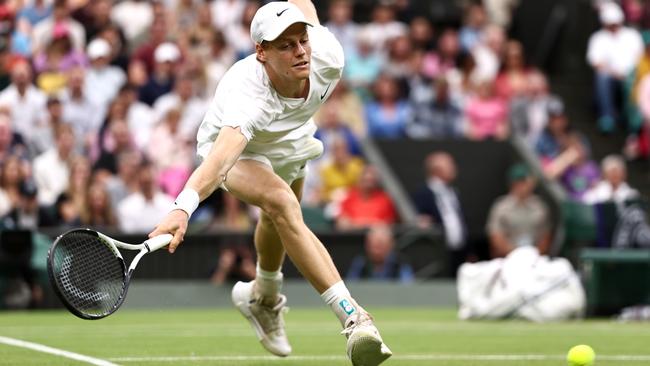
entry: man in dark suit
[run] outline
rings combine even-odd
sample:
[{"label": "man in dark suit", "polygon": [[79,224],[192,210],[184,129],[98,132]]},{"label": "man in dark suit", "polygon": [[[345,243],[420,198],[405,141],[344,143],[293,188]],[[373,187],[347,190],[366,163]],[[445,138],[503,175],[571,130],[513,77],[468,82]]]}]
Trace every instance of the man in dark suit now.
[{"label": "man in dark suit", "polygon": [[433,225],[439,225],[443,228],[450,259],[449,266],[450,272],[454,277],[459,266],[465,262],[468,254],[467,241],[467,228],[463,212],[457,192],[452,185],[456,177],[456,164],[449,153],[437,151],[428,155],[425,160],[426,183],[413,195],[414,202],[419,215],[419,221],[422,227],[429,227]]}]

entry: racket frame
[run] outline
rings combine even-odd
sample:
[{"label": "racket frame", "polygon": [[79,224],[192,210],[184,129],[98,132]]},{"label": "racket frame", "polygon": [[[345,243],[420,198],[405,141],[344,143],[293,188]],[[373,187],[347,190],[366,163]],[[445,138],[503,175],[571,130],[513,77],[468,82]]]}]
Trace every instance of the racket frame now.
[{"label": "racket frame", "polygon": [[[94,230],[85,228],[79,229],[72,229],[58,236],[51,247],[48,252],[47,268],[50,281],[55,292],[66,308],[75,315],[83,319],[90,320],[95,320],[103,318],[115,312],[123,303],[127,294],[132,274],[140,260],[144,255],[157,250],[167,245],[173,237],[171,234],[163,234],[147,240],[140,244],[131,244],[120,241]],[[84,313],[80,311],[70,304],[58,286],[52,263],[53,259],[53,254],[59,241],[65,236],[77,232],[83,232],[99,238],[115,255],[119,260],[123,273],[123,284],[122,291],[118,300],[109,311],[98,315],[92,315]],[[118,248],[130,250],[139,250],[140,252],[136,255],[127,269],[122,255]]]}]

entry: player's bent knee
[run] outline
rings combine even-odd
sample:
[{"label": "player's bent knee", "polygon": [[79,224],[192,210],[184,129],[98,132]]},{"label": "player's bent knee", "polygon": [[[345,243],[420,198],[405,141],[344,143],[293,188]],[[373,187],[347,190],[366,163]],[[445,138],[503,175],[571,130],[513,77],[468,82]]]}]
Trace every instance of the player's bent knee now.
[{"label": "player's bent knee", "polygon": [[285,189],[272,189],[265,192],[265,193],[261,209],[273,220],[279,217],[290,215],[300,211],[300,205],[295,195],[291,190]]}]

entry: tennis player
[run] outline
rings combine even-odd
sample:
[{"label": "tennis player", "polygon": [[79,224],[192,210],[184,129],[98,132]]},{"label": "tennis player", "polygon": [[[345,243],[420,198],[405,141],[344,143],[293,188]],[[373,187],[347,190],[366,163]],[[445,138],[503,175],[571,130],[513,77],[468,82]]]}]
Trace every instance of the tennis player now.
[{"label": "tennis player", "polygon": [[308,0],[289,0],[289,2],[271,2],[259,8],[252,22],[250,32],[255,45],[255,53],[233,65],[218,85],[215,96],[198,131],[198,154],[202,160],[175,201],[175,206],[149,236],[170,232],[174,237],[168,250],[172,254],[183,240],[189,218],[200,202],[220,187],[247,203],[261,207],[262,213],[256,228],[254,239],[258,258],[256,280],[247,283],[237,282],[232,291],[232,300],[241,313],[249,320],[263,346],[274,355],[287,356],[292,350],[285,333],[283,315],[287,299],[281,292],[283,278],[281,268],[286,254],[331,308],[342,324],[347,340],[347,353],[354,365],[374,366],[380,364],[392,354],[383,341],[371,317],[351,296],[325,247],[303,222],[300,205],[306,162],[321,155],[324,146],[313,136],[316,130],[312,116],[333,91],[342,74],[344,57],[341,45],[327,29],[320,25],[314,5]]}]

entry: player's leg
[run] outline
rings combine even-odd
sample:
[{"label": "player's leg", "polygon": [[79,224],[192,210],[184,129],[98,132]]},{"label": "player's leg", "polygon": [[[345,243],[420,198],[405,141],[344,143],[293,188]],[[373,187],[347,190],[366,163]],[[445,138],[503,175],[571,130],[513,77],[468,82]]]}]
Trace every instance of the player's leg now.
[{"label": "player's leg", "polygon": [[339,274],[329,254],[321,242],[306,226],[303,221],[299,202],[295,192],[301,192],[302,180],[297,181],[293,190],[266,165],[250,160],[241,160],[230,170],[225,184],[227,189],[241,200],[260,207],[271,221],[286,252],[299,270],[331,307],[346,329],[345,333],[348,338],[348,353],[354,364],[377,365],[391,355],[390,351],[383,343],[369,315],[358,306],[343,283]]}]

